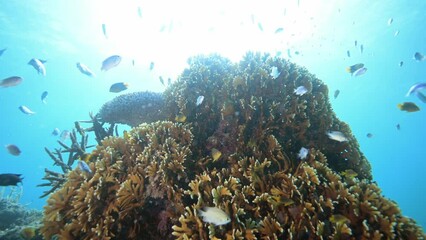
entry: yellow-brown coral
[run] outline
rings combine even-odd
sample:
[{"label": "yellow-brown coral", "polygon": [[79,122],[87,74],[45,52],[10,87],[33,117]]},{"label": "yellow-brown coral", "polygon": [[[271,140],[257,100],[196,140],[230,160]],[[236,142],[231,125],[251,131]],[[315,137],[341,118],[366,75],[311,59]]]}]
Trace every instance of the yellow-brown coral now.
[{"label": "yellow-brown coral", "polygon": [[[424,232],[410,219],[402,216],[396,204],[382,196],[376,184],[372,182],[370,168],[348,126],[336,118],[328,101],[328,89],[323,83],[305,70],[284,60],[249,52],[238,65],[216,55],[192,58],[189,62],[190,66],[164,94],[166,120],[142,125],[131,130],[125,138],[113,137],[107,138],[92,152],[89,165],[95,170],[91,177],[74,170],[68,176],[68,180],[61,189],[51,195],[45,208],[44,226],[41,230],[46,239],[56,235],[63,238],[84,239],[326,239],[375,239],[424,239]],[[205,223],[197,212],[204,206],[217,206],[230,216],[232,222],[221,226]],[[342,143],[330,141],[324,133],[330,129],[342,131],[349,138],[349,142]],[[309,148],[309,154],[303,162],[296,158],[301,146]],[[302,84],[310,93],[299,97],[292,92]],[[353,178],[344,178],[337,173],[352,169],[358,175]],[[271,67],[277,67],[281,74],[275,79],[269,75]],[[172,122],[179,113],[187,117],[185,123]],[[204,96],[204,104],[197,106],[195,101],[200,94]],[[213,148],[221,152],[220,158],[214,159],[211,155]],[[342,216],[343,221],[336,221],[337,216]]]}]

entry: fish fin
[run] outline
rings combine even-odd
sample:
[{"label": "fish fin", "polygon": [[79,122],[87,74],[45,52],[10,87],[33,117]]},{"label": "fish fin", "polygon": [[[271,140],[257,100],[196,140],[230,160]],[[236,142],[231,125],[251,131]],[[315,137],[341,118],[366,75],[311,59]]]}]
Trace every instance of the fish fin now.
[{"label": "fish fin", "polygon": [[417,90],[416,95],[423,103],[426,103],[426,96],[422,93],[418,91]]},{"label": "fish fin", "polygon": [[401,104],[397,104],[397,106],[401,111],[403,107],[403,104],[399,103]]},{"label": "fish fin", "polygon": [[354,73],[353,72],[351,67],[346,67],[346,72],[350,73]]}]

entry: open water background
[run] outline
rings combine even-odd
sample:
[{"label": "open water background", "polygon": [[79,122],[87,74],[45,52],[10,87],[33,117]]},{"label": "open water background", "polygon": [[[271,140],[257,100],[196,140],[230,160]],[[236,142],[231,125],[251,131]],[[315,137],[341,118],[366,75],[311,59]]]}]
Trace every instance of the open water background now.
[{"label": "open water background", "polygon": [[[41,210],[47,199],[38,199],[44,189],[35,186],[43,182],[44,168],[58,170],[42,148],[58,148],[57,138],[51,135],[52,129],[71,130],[75,120],[89,120],[88,112],[98,112],[102,104],[118,95],[109,91],[110,85],[116,82],[127,82],[131,85],[125,92],[150,90],[160,92],[166,88],[159,82],[159,76],[175,80],[187,65],[188,57],[200,54],[218,53],[237,62],[248,51],[259,51],[281,56],[305,67],[328,85],[332,105],[339,118],[349,124],[364,153],[372,165],[373,177],[387,197],[397,202],[405,215],[413,218],[424,228],[426,224],[426,154],[426,105],[414,96],[404,97],[412,83],[426,82],[426,61],[418,62],[413,59],[414,52],[426,53],[426,34],[424,26],[426,19],[426,0],[360,1],[327,0],[315,1],[302,0],[276,1],[96,1],[13,0],[0,2],[0,49],[8,48],[0,58],[0,80],[15,75],[24,77],[23,83],[17,87],[0,89],[0,145],[17,144],[23,153],[17,158],[0,149],[0,173],[20,173],[24,175],[22,203]],[[116,54],[123,57],[120,65],[106,72],[100,72],[101,62],[107,57]],[[368,70],[366,74],[352,78],[344,68],[357,63],[364,63]],[[45,77],[41,76],[27,63],[32,58],[47,60]],[[401,112],[395,105],[405,101],[415,102],[422,110],[414,113]],[[76,67],[76,62],[82,62],[91,68],[97,75],[94,79],[81,74]],[[31,116],[25,115],[18,110],[19,105],[26,105],[37,113]],[[46,105],[40,101],[42,91],[49,91]],[[335,100],[332,95],[337,88],[341,94]],[[149,71],[150,62],[155,62],[154,70]],[[102,23],[106,26],[106,38],[102,30]],[[366,133],[373,133],[373,138],[367,138]],[[283,28],[282,32],[274,33],[279,28]],[[365,50],[359,51],[361,43]],[[401,126],[400,130],[395,129],[397,124]],[[394,22],[388,24],[390,17]]]}]

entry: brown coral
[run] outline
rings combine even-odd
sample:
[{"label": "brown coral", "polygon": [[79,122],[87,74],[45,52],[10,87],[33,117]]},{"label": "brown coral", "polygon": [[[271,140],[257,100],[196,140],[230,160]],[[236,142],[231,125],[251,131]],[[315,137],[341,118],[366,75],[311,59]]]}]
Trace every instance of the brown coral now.
[{"label": "brown coral", "polygon": [[132,130],[126,139],[111,137],[104,139],[102,145],[92,152],[89,165],[93,169],[93,173],[90,177],[78,169],[69,173],[67,181],[60,190],[51,195],[45,208],[45,219],[42,231],[46,239],[50,239],[53,235],[66,236],[76,239],[130,239],[141,236],[142,232],[148,236],[160,238],[163,233],[155,227],[148,231],[149,226],[155,225],[164,229],[164,225],[171,227],[171,222],[165,222],[164,217],[160,218],[162,212],[166,211],[171,216],[178,217],[176,211],[185,208],[172,200],[180,200],[182,193],[178,187],[186,184],[188,179],[182,167],[186,157],[190,152],[189,148],[192,138],[191,132],[183,126],[174,124],[170,122],[158,122],[151,125],[143,125]]},{"label": "brown coral", "polygon": [[[63,187],[51,196],[45,209],[44,226],[41,230],[47,239],[57,235],[63,238],[86,239],[281,239],[392,239],[424,239],[424,234],[414,221],[401,215],[397,205],[381,195],[380,190],[371,180],[370,168],[348,126],[337,119],[329,104],[327,86],[304,69],[284,60],[249,52],[238,65],[216,55],[192,58],[189,69],[185,70],[177,82],[168,88],[164,94],[165,104],[162,114],[172,121],[178,115],[187,116],[184,124],[167,121],[143,124],[121,137],[107,137],[92,153],[89,164],[94,173],[90,176],[78,170],[71,171]],[[230,215],[231,222],[222,226],[204,223],[197,210],[206,206],[215,206]],[[341,130],[349,139],[348,143],[333,142],[325,135],[326,130]],[[310,149],[305,161],[297,160],[297,153],[302,146]],[[337,173],[350,169],[358,174],[357,178],[343,178]],[[309,92],[302,96],[294,95],[293,90],[303,84]],[[275,79],[269,74],[271,67],[277,67],[281,74]],[[214,148],[221,153],[220,159],[213,159],[211,153]],[[196,100],[201,94],[205,101],[197,107]]]}]

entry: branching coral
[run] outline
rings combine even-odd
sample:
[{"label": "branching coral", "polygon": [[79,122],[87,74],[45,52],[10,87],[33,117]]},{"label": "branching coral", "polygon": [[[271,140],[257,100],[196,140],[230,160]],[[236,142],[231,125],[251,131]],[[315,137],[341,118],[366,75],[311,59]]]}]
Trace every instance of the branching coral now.
[{"label": "branching coral", "polygon": [[166,228],[171,229],[172,221],[165,219],[172,216],[177,218],[184,207],[181,200],[183,193],[181,189],[189,181],[183,164],[190,152],[189,148],[192,140],[192,135],[186,127],[169,122],[159,122],[149,125],[143,125],[130,131],[126,138],[109,137],[103,140],[102,145],[98,146],[91,154],[89,165],[94,174],[89,175],[79,170],[75,170],[69,173],[67,180],[61,189],[52,194],[45,209],[45,223],[42,231],[46,239],[50,239],[53,235],[68,236],[75,239],[132,239],[143,236],[159,237],[168,232],[160,231]]},{"label": "branching coral", "polygon": [[[89,156],[88,164],[92,171],[91,175],[78,169],[68,172],[67,180],[60,189],[51,195],[45,208],[44,226],[41,230],[46,239],[56,236],[67,239],[315,239],[425,239],[424,232],[412,220],[403,216],[395,203],[383,197],[377,185],[371,181],[370,167],[346,124],[337,119],[328,101],[328,88],[306,70],[281,59],[249,52],[239,64],[233,64],[228,60],[216,55],[208,57],[200,56],[189,60],[190,66],[164,94],[164,107],[158,116],[168,120],[142,124],[120,137],[106,137]],[[197,210],[207,206],[218,208],[230,216],[230,223],[218,226],[204,222]],[[329,130],[341,131],[350,141],[342,143],[330,140],[325,133]],[[158,118],[141,119],[139,115],[125,123],[134,126],[142,121],[152,122]],[[300,147],[309,148],[309,153],[303,161],[296,158]],[[294,94],[294,89],[303,85],[309,92],[301,96]],[[171,123],[177,115],[186,117],[185,123]],[[280,73],[277,77],[270,74],[272,68],[277,68]],[[196,98],[204,95],[204,102],[197,106]],[[354,172],[343,177],[340,172]]]},{"label": "branching coral", "polygon": [[[66,174],[72,170],[72,166],[75,161],[82,158],[86,155],[86,150],[94,146],[88,146],[88,136],[82,130],[76,122],[78,132],[81,136],[80,143],[78,140],[76,131],[74,130],[70,133],[71,145],[69,146],[58,140],[59,145],[65,149],[58,148],[51,152],[47,147],[45,150],[49,156],[54,162],[54,165],[61,167],[63,173],[56,172],[45,168],[45,175],[42,179],[50,182],[37,185],[39,187],[43,187],[50,186],[51,188],[43,193],[43,195],[39,198],[43,198],[62,186],[62,185],[66,180]],[[68,158],[65,163],[64,154],[68,154]]]}]

